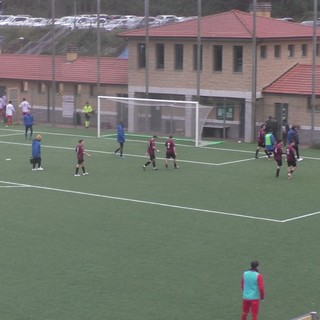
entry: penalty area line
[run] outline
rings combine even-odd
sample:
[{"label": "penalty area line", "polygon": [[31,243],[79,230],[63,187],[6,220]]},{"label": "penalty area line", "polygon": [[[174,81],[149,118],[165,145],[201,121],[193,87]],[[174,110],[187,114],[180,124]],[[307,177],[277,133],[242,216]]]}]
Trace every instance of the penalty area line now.
[{"label": "penalty area line", "polygon": [[272,222],[283,223],[283,221],[274,219],[259,217],[252,216],[240,214],[232,213],[206,209],[196,208],[169,204],[150,201],[134,199],[114,196],[105,195],[78,191],[48,187],[10,182],[4,181],[0,181],[0,183],[11,185],[21,186],[28,187],[45,190],[52,191],[67,193],[79,195],[95,197],[115,200],[142,204],[151,205],[189,211],[221,215],[228,216],[236,217],[240,218],[258,220]]}]

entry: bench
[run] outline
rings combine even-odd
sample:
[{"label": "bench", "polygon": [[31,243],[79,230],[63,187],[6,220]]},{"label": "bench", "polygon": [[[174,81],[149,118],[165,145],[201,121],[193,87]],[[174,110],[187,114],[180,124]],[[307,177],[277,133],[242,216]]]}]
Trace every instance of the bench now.
[{"label": "bench", "polygon": [[203,128],[203,137],[217,137],[226,139],[228,138],[228,134],[230,127],[231,126],[227,126],[210,123],[206,123]]}]

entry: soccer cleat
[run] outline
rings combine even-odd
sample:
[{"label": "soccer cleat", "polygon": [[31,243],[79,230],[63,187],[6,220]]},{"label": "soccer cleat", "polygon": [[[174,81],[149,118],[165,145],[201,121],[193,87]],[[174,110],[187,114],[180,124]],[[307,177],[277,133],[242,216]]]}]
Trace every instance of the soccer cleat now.
[{"label": "soccer cleat", "polygon": [[42,171],[45,170],[41,167],[38,167],[37,169],[38,171]]},{"label": "soccer cleat", "polygon": [[32,171],[37,171],[37,169],[36,168],[32,168]]},{"label": "soccer cleat", "polygon": [[142,166],[143,171],[147,170],[146,169],[145,165]]},{"label": "soccer cleat", "polygon": [[118,158],[125,159],[125,156],[121,156]]},{"label": "soccer cleat", "polygon": [[174,167],[174,169],[179,169],[179,166],[175,166],[177,167]]},{"label": "soccer cleat", "polygon": [[84,172],[83,175],[84,176],[90,174],[88,172]]},{"label": "soccer cleat", "polygon": [[302,161],[304,159],[301,157],[296,160],[298,161]]},{"label": "soccer cleat", "polygon": [[158,170],[157,167],[154,167],[153,170]]},{"label": "soccer cleat", "polygon": [[73,176],[78,176],[76,177],[80,176],[80,174],[76,174]]},{"label": "soccer cleat", "polygon": [[292,178],[292,176],[289,172],[288,174],[288,179],[291,180]]}]

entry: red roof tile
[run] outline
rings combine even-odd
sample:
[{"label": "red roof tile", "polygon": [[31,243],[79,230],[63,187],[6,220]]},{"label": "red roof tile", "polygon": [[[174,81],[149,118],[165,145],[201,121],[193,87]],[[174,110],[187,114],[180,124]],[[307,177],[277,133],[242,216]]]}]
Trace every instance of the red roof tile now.
[{"label": "red roof tile", "polygon": [[[281,76],[272,83],[263,89],[263,93],[283,94],[312,95],[312,65],[297,64],[294,66]],[[316,66],[316,86],[315,93],[320,96],[320,66]]]},{"label": "red roof tile", "polygon": [[[253,14],[243,12],[236,10],[220,13],[215,15],[207,16],[201,18],[201,38],[236,39],[251,39],[253,32]],[[298,38],[311,37],[313,32],[313,28],[296,23],[289,22],[266,17],[257,16],[256,23],[256,34],[257,38],[270,39]],[[198,20],[197,19],[149,28],[149,37],[167,37],[193,38],[197,37],[198,24]],[[144,37],[145,33],[145,28],[121,33],[121,36],[128,37]],[[320,30],[318,30],[319,35],[320,37]]]},{"label": "red roof tile", "polygon": [[[48,81],[52,81],[52,56],[44,55],[28,55],[6,54],[0,54],[0,78],[5,79],[43,80]],[[97,57],[83,57],[79,56],[74,62],[67,62],[65,56],[55,56],[55,80],[61,82],[86,83],[97,84]],[[100,84],[123,85],[128,85],[128,63],[126,59],[122,59],[106,57],[100,57]]]}]

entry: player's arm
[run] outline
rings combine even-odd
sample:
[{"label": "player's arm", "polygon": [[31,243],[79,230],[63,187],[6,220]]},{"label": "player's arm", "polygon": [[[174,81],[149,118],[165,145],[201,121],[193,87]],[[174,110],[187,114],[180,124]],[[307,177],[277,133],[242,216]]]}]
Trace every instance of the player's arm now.
[{"label": "player's arm", "polygon": [[263,300],[264,300],[265,293],[264,288],[264,284],[263,277],[260,273],[258,276],[258,284],[260,295],[260,299]]}]

